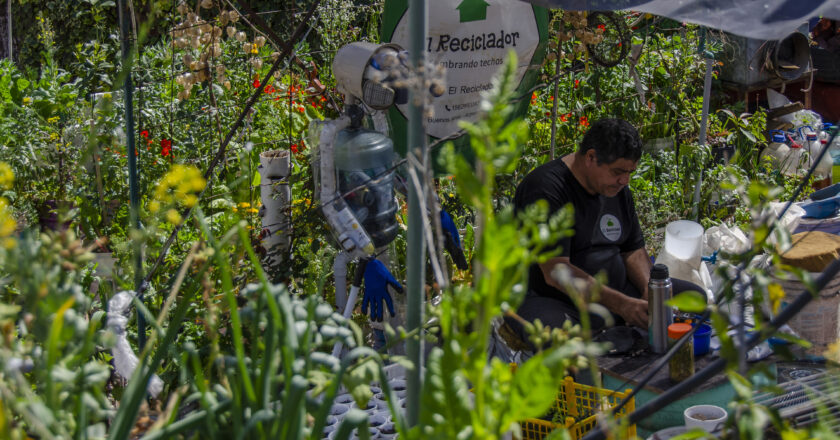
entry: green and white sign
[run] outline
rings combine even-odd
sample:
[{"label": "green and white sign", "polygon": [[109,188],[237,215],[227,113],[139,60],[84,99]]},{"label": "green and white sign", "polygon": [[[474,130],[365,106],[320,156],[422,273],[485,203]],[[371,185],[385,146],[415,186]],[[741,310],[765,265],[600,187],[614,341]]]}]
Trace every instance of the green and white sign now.
[{"label": "green and white sign", "polygon": [[[423,122],[427,132],[432,140],[451,136],[459,131],[458,121],[477,121],[481,93],[492,88],[492,80],[511,50],[516,52],[519,64],[516,72],[520,94],[524,94],[534,85],[544,57],[547,38],[548,15],[546,10],[522,1],[504,0],[428,0],[428,32],[425,44],[427,62],[446,68],[444,94],[433,101],[434,114]],[[383,42],[393,42],[404,48],[409,48],[407,0],[386,0],[383,21]],[[390,109],[389,115],[397,150],[404,154],[407,104]],[[517,116],[526,113],[529,101],[527,97],[515,103]],[[456,143],[460,147],[468,144],[463,137]]]}]

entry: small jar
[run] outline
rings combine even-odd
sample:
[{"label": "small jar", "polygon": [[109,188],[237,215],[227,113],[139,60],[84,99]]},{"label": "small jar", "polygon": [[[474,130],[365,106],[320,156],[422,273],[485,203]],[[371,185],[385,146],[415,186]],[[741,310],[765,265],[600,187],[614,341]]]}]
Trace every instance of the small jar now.
[{"label": "small jar", "polygon": [[[672,380],[678,382],[686,379],[694,374],[694,353],[693,342],[690,337],[679,349],[669,361],[669,375]],[[686,323],[675,323],[668,326],[668,330],[669,346],[674,344],[692,329],[691,325]]]}]

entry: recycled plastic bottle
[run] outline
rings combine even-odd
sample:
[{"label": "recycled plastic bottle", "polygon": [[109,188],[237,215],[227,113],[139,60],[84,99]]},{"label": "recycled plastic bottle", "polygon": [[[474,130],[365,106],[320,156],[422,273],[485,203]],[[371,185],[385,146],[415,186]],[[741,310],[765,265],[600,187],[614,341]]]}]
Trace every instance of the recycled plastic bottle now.
[{"label": "recycled plastic bottle", "polygon": [[780,130],[774,130],[771,139],[771,143],[762,151],[761,156],[763,158],[769,158],[771,164],[777,169],[782,170],[785,164],[785,161],[789,160],[790,152],[790,148],[785,141],[786,141],[785,136]]},{"label": "recycled plastic bottle", "polygon": [[[683,381],[694,374],[694,351],[692,337],[678,349],[678,350],[669,361],[669,375],[671,379],[676,382]],[[669,346],[674,344],[692,329],[691,325],[686,323],[673,323],[668,328]]]}]

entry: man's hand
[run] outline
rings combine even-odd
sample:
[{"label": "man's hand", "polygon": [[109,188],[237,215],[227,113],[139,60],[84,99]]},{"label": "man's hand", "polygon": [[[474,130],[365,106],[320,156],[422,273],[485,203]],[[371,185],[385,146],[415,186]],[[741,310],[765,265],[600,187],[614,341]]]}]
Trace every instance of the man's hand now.
[{"label": "man's hand", "polygon": [[645,329],[648,327],[648,303],[646,300],[629,297],[626,297],[625,305],[618,310],[618,314],[630,325]]}]

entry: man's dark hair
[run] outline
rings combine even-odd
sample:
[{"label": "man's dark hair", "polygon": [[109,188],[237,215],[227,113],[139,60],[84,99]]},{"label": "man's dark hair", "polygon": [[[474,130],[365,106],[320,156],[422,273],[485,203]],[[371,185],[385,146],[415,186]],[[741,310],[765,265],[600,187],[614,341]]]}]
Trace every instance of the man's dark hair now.
[{"label": "man's dark hair", "polygon": [[585,154],[589,149],[594,149],[598,164],[609,164],[618,159],[628,159],[634,161],[638,161],[642,153],[642,144],[638,131],[628,122],[622,119],[614,118],[606,118],[594,122],[584,136],[577,154]]}]

